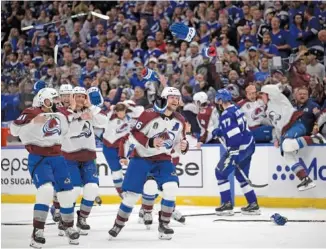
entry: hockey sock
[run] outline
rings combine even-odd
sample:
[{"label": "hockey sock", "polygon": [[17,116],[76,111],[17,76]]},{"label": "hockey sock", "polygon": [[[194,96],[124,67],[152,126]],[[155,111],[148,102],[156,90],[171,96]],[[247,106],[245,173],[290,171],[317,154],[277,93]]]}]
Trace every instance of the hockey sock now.
[{"label": "hockey sock", "polygon": [[123,177],[122,170],[119,170],[117,171],[112,171],[112,176],[113,182],[117,191],[120,196],[122,192],[122,190]]},{"label": "hockey sock", "polygon": [[142,208],[144,211],[145,212],[152,212],[156,196],[154,195],[147,195],[144,193],[143,192],[142,199]]},{"label": "hockey sock", "polygon": [[166,200],[163,198],[161,202],[161,215],[160,219],[165,223],[169,223],[173,212],[175,207],[175,201],[167,200]]},{"label": "hockey sock", "polygon": [[122,227],[123,227],[128,220],[131,213],[133,209],[133,208],[128,206],[123,203],[121,203],[120,206],[116,220],[116,224]]},{"label": "hockey sock", "polygon": [[44,229],[45,224],[47,217],[49,209],[49,206],[44,204],[35,204],[34,207],[34,214],[33,223],[33,227],[40,229]]},{"label": "hockey sock", "polygon": [[297,177],[301,180],[306,177],[307,177],[307,174],[305,169],[304,168],[300,163],[298,163],[294,164],[291,168],[291,170],[295,173]]},{"label": "hockey sock", "polygon": [[249,185],[247,182],[243,182],[241,183],[240,184],[241,188],[245,196],[248,203],[249,204],[253,203],[257,203],[257,199],[256,195],[254,191]]},{"label": "hockey sock", "polygon": [[222,203],[232,202],[231,201],[231,197],[230,184],[228,180],[218,180],[218,184],[221,198]]},{"label": "hockey sock", "polygon": [[91,201],[85,199],[83,197],[81,201],[80,212],[80,216],[85,217],[83,218],[88,218],[89,215],[93,206],[94,201],[95,200]]},{"label": "hockey sock", "polygon": [[98,185],[95,183],[86,183],[83,189],[83,197],[81,202],[80,211],[80,215],[85,218],[88,218],[89,215],[93,206],[94,201],[96,197],[98,194]]},{"label": "hockey sock", "polygon": [[60,211],[63,224],[66,227],[73,227],[74,221],[74,204],[73,206],[74,199],[74,195],[72,190],[70,190],[66,191],[58,192],[57,195],[58,199],[60,203]]}]

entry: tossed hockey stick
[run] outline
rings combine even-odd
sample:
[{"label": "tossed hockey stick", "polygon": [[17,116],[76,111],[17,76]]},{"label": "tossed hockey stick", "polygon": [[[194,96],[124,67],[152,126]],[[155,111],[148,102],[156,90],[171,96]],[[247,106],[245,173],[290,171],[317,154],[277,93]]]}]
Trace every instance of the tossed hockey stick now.
[{"label": "tossed hockey stick", "polygon": [[[236,166],[239,171],[245,180],[248,184],[250,186],[254,188],[263,188],[267,186],[268,186],[268,184],[264,184],[260,185],[256,184],[253,184],[249,178],[245,175],[243,171],[237,163]],[[219,137],[218,138],[219,140],[224,147],[227,148],[225,143],[223,139]]]},{"label": "tossed hockey stick", "polygon": [[[259,219],[253,220],[245,220],[239,219],[235,220],[227,219],[217,219],[212,222],[219,222],[217,221],[224,222],[273,222],[270,220],[257,220]],[[325,223],[326,221],[326,220],[287,220],[287,222],[304,223]]]},{"label": "tossed hockey stick", "polygon": [[[190,214],[182,215],[185,217],[191,217],[206,216],[213,216],[213,215],[217,216],[216,212],[214,213],[204,213],[194,214]],[[240,214],[242,212],[238,211],[233,212],[236,214]]]},{"label": "tossed hockey stick", "polygon": [[54,24],[76,18],[88,15],[89,14],[93,15],[94,16],[105,20],[109,20],[109,16],[108,16],[91,11],[92,12],[86,13],[81,13],[64,18],[57,21],[45,23],[46,24],[36,25],[32,25],[24,27],[20,30],[25,31],[36,28],[37,27],[43,27],[49,25]]}]

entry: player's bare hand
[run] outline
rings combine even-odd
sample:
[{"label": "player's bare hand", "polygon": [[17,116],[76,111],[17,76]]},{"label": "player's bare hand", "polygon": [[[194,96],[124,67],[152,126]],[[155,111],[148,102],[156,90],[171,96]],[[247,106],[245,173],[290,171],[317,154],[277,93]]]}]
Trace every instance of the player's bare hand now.
[{"label": "player's bare hand", "polygon": [[154,139],[153,144],[155,148],[159,148],[163,146],[163,143],[165,141],[161,138],[157,137],[155,138]]},{"label": "player's bare hand", "polygon": [[77,109],[76,108],[76,102],[74,97],[72,93],[70,96],[70,108],[73,110]]},{"label": "player's bare hand", "polygon": [[279,148],[279,141],[277,139],[274,143],[274,146],[277,148]]},{"label": "player's bare hand", "polygon": [[186,122],[185,125],[185,131],[186,133],[190,133],[191,131],[191,124],[188,122]]},{"label": "player's bare hand", "polygon": [[84,103],[84,107],[88,108],[92,105],[89,98],[89,96],[87,93],[86,98]]},{"label": "player's bare hand", "polygon": [[316,114],[315,115],[319,113],[320,111],[318,107],[314,107],[316,108],[313,108],[312,112],[314,113],[312,114]]},{"label": "player's bare hand", "polygon": [[313,135],[316,135],[319,131],[319,126],[318,125],[314,125],[312,132]]},{"label": "player's bare hand", "polygon": [[90,112],[85,112],[81,114],[81,119],[84,120],[91,120],[92,118],[92,113]]},{"label": "player's bare hand", "polygon": [[37,116],[33,119],[33,121],[34,123],[39,124],[44,124],[48,119],[49,118],[43,115],[39,115]]},{"label": "player's bare hand", "polygon": [[186,151],[188,146],[188,144],[187,140],[182,140],[180,144],[180,147],[181,151]]},{"label": "player's bare hand", "polygon": [[196,146],[198,148],[196,149],[200,149],[202,144],[202,142],[198,142]]},{"label": "player's bare hand", "polygon": [[119,160],[120,165],[123,165],[127,166],[129,162],[128,163],[128,159],[124,158],[123,158]]}]

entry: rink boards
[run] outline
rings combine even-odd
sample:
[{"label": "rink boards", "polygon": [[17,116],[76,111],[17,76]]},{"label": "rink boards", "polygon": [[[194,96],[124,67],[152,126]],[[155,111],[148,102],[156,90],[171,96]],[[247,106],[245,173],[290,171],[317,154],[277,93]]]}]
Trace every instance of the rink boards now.
[{"label": "rink boards", "polygon": [[[271,207],[309,207],[322,208],[326,209],[326,146],[311,146],[302,150],[298,153],[301,163],[307,170],[310,176],[316,183],[317,187],[313,189],[303,192],[299,192],[296,187],[299,182],[292,172],[289,166],[285,164],[280,154],[279,150],[269,145],[258,145],[251,164],[250,179],[256,184],[260,184],[269,183],[267,187],[256,190],[259,200],[260,206]],[[215,167],[224,149],[218,145],[204,145],[201,150],[191,150],[186,155],[181,156],[180,163],[177,167],[177,174],[179,175],[180,187],[177,199],[177,205],[194,205],[217,206],[220,202],[218,189],[215,177]],[[33,203],[35,199],[35,188],[31,181],[27,167],[27,151],[21,147],[2,147],[1,170],[2,203]],[[117,195],[110,176],[110,170],[106,162],[101,149],[98,149],[96,162],[99,170],[100,190],[100,195],[104,203],[119,203],[120,199]],[[233,177],[230,177],[232,192],[234,196],[236,205],[244,205],[245,201],[238,183],[233,181]]]}]

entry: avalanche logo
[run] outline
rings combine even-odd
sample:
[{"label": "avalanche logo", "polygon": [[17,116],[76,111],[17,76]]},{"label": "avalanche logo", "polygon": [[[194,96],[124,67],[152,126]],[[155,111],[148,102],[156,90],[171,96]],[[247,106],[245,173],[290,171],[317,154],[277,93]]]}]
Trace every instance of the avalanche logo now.
[{"label": "avalanche logo", "polygon": [[269,116],[269,118],[273,123],[277,124],[277,121],[281,120],[281,115],[280,115],[273,111],[271,111],[268,116]]},{"label": "avalanche logo", "polygon": [[259,107],[255,109],[251,116],[251,117],[253,120],[257,120],[261,117],[266,117],[266,113],[265,115],[263,107]]},{"label": "avalanche logo", "polygon": [[61,135],[61,132],[60,119],[56,117],[50,118],[52,119],[47,120],[42,129],[44,134],[44,137],[48,137],[53,135],[56,134]]},{"label": "avalanche logo", "polygon": [[121,126],[116,129],[116,132],[117,134],[122,133],[128,130],[128,123],[123,123]]},{"label": "avalanche logo", "polygon": [[175,134],[172,132],[166,130],[168,129],[166,129],[162,132],[157,134],[152,138],[159,137],[164,140],[163,145],[166,149],[170,149],[172,148],[175,137]]},{"label": "avalanche logo", "polygon": [[88,138],[92,135],[91,125],[89,121],[86,121],[83,126],[82,131],[79,135],[71,137],[71,139],[83,137]]}]

